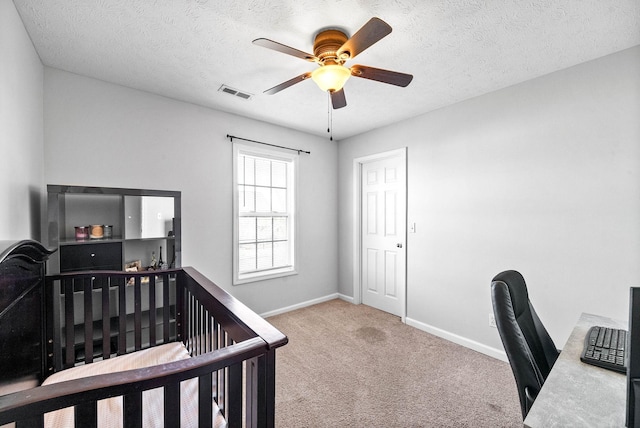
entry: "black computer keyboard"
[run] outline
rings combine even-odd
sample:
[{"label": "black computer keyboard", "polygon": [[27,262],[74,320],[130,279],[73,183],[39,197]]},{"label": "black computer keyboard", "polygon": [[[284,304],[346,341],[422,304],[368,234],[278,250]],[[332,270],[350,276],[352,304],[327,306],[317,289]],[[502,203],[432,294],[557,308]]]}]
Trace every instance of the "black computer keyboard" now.
[{"label": "black computer keyboard", "polygon": [[597,326],[593,326],[589,330],[585,338],[583,351],[580,358],[583,362],[622,373],[626,373],[625,357],[626,339],[627,331],[619,329]]}]

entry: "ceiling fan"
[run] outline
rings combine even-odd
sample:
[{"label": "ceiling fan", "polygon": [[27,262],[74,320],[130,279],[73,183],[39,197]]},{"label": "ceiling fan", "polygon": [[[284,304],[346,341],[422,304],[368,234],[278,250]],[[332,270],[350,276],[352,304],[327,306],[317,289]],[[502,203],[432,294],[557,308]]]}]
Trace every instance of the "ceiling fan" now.
[{"label": "ceiling fan", "polygon": [[304,80],[311,78],[319,86],[321,90],[329,92],[333,108],[338,109],[347,105],[343,87],[350,76],[358,77],[403,87],[407,86],[412,81],[413,75],[361,65],[354,65],[348,68],[343,65],[346,61],[352,59],[375,43],[391,33],[392,29],[387,23],[374,16],[349,39],[343,31],[335,29],[328,29],[321,31],[316,35],[313,48],[313,55],[265,38],[253,40],[254,44],[296,57],[311,62],[317,63],[319,67],[313,71],[304,73],[269,89],[263,92],[267,94],[274,94]]}]

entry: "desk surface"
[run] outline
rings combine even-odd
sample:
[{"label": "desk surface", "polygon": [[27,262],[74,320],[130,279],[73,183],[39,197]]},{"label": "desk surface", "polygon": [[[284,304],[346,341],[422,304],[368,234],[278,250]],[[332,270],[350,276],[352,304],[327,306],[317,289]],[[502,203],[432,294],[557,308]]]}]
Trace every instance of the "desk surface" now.
[{"label": "desk surface", "polygon": [[626,391],[626,375],[582,363],[580,359],[585,337],[589,328],[594,325],[625,329],[628,327],[625,323],[608,318],[583,313],[552,369],[524,422],[524,426],[529,428],[550,427],[625,427]]}]

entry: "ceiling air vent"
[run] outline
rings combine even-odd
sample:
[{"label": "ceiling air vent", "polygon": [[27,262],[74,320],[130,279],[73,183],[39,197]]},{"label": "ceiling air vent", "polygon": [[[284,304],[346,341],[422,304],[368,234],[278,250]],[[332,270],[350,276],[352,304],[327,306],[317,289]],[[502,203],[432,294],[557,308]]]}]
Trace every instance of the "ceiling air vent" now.
[{"label": "ceiling air vent", "polygon": [[245,100],[250,100],[253,96],[254,95],[246,92],[244,92],[240,91],[225,85],[222,85],[219,89],[219,91],[238,97]]}]

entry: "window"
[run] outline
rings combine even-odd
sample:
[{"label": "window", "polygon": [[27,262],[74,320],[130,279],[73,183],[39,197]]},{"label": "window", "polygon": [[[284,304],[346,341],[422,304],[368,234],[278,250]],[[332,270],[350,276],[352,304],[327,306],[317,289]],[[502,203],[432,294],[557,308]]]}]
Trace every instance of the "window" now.
[{"label": "window", "polygon": [[234,143],[234,284],[238,284],[286,275],[295,274],[295,184],[297,156],[282,152]]}]

